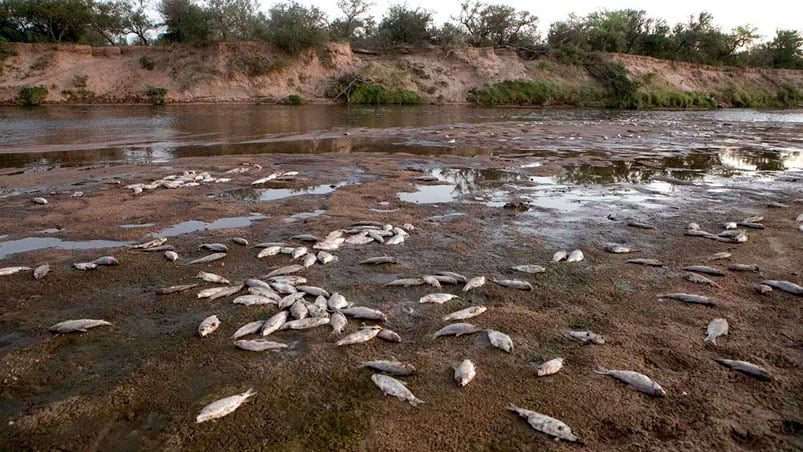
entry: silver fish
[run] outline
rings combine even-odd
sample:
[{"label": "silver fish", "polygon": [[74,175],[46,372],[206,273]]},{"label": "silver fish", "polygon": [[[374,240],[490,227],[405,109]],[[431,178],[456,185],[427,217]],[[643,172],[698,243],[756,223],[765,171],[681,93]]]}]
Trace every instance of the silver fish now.
[{"label": "silver fish", "polygon": [[164,257],[172,262],[174,262],[179,259],[179,255],[174,251],[169,250],[164,252]]},{"label": "silver fish", "polygon": [[707,335],[705,342],[710,342],[715,345],[717,337],[728,334],[729,326],[727,320],[723,318],[716,318],[712,320],[708,325],[706,333]]},{"label": "silver fish", "polygon": [[710,261],[725,259],[729,258],[733,255],[732,254],[728,252],[719,252],[710,256],[707,260]]},{"label": "silver fish", "polygon": [[154,247],[141,249],[142,252],[152,252],[154,253],[170,251],[174,251],[176,250],[175,246],[169,245],[159,245],[161,246],[156,246]]},{"label": "silver fish", "polygon": [[50,269],[50,268],[49,264],[44,264],[39,266],[35,269],[33,273],[34,279],[38,280],[43,278],[49,273]]},{"label": "silver fish", "polygon": [[442,304],[452,299],[459,298],[459,296],[451,294],[445,293],[435,293],[429,294],[424,296],[419,299],[419,303],[431,303]]},{"label": "silver fish", "polygon": [[282,247],[281,245],[275,245],[277,246],[273,246],[265,247],[258,253],[257,258],[262,258],[279,254]]},{"label": "silver fish", "polygon": [[532,428],[536,430],[559,439],[571,442],[579,441],[579,438],[573,434],[571,428],[566,424],[559,420],[543,414],[514,406],[510,404],[507,409],[516,413],[527,421]]},{"label": "silver fish", "polygon": [[476,375],[476,368],[473,362],[468,359],[466,359],[458,365],[454,367],[454,377],[456,382],[459,387],[464,387],[473,380]]},{"label": "silver fish", "polygon": [[401,279],[397,279],[393,281],[386,283],[385,286],[401,286],[406,287],[420,285],[424,284],[423,279],[419,278],[403,278]]},{"label": "silver fish", "polygon": [[735,271],[747,271],[756,272],[760,271],[759,267],[757,265],[747,264],[739,264],[733,263],[735,264],[729,264],[728,266],[728,270]]},{"label": "silver fish", "polygon": [[205,243],[198,246],[198,249],[206,250],[216,252],[221,252],[225,253],[228,252],[228,248],[226,245],[219,243]]},{"label": "silver fish", "polygon": [[36,197],[31,200],[34,202],[34,203],[42,205],[48,204],[48,200],[42,197]]},{"label": "silver fish", "polygon": [[221,323],[219,319],[216,315],[211,315],[203,320],[200,324],[198,328],[198,332],[199,336],[204,337],[208,335],[217,330]]},{"label": "silver fish", "polygon": [[313,245],[313,249],[320,250],[329,251],[333,251],[338,249],[345,241],[344,237],[340,237],[333,239],[329,240],[329,239],[317,243]]},{"label": "silver fish", "polygon": [[773,376],[764,368],[755,364],[744,361],[736,360],[732,360],[721,358],[713,358],[713,360],[724,366],[728,367],[743,373],[760,380],[767,381],[771,381]]},{"label": "silver fish", "polygon": [[256,287],[268,290],[271,292],[274,292],[270,285],[266,282],[259,279],[253,278],[249,278],[244,281],[245,285],[250,288],[252,287]]},{"label": "silver fish", "polygon": [[199,284],[196,283],[194,284],[179,285],[156,289],[156,293],[160,295],[172,294],[173,293],[185,291],[198,286]]},{"label": "silver fish", "polygon": [[689,229],[684,232],[684,235],[690,236],[701,237],[712,239],[715,239],[717,236],[714,234],[710,233],[706,231]]},{"label": "silver fish", "polygon": [[289,308],[295,304],[295,303],[304,299],[305,293],[303,292],[296,292],[288,295],[280,299],[278,303],[278,309],[285,309]]},{"label": "silver fish", "polygon": [[700,228],[699,224],[697,223],[692,222],[687,224],[687,230],[699,230]]},{"label": "silver fish", "polygon": [[297,259],[308,254],[308,248],[304,247],[297,247],[291,255],[292,259]]},{"label": "silver fish", "polygon": [[721,271],[717,269],[711,267],[699,265],[695,265],[693,266],[689,266],[682,268],[685,270],[694,272],[707,274],[715,276],[723,276],[726,274]]},{"label": "silver fish", "polygon": [[554,253],[552,258],[552,262],[558,262],[563,260],[567,258],[568,256],[568,252],[566,251],[561,250]]},{"label": "silver fish", "polygon": [[273,276],[286,275],[304,270],[304,266],[295,264],[276,269],[264,276],[265,279],[273,277]]},{"label": "silver fish", "polygon": [[327,302],[328,308],[333,311],[339,310],[347,307],[348,303],[343,295],[339,294],[338,292],[334,292],[329,298]]},{"label": "silver fish", "polygon": [[517,279],[506,279],[502,280],[492,279],[493,282],[501,286],[521,290],[533,290],[532,286],[529,282]]},{"label": "silver fish", "polygon": [[760,223],[748,222],[738,222],[737,225],[741,227],[745,227],[747,228],[761,230],[765,229],[764,225]]},{"label": "silver fish", "polygon": [[286,284],[294,286],[307,283],[307,279],[305,277],[296,275],[281,275],[277,276],[273,276],[265,278],[274,283],[274,286],[279,283]]},{"label": "silver fish", "polygon": [[683,278],[691,282],[699,284],[709,285],[715,287],[721,287],[719,284],[710,279],[695,273],[687,273],[683,275]]},{"label": "silver fish", "polygon": [[343,313],[337,311],[333,313],[332,312],[329,323],[332,329],[334,334],[338,335],[342,333],[345,328],[347,324],[347,319]]},{"label": "silver fish", "polygon": [[359,319],[381,321],[383,322],[387,320],[387,315],[380,311],[375,309],[359,306],[353,306],[341,310],[342,313],[348,316],[353,317]]},{"label": "silver fish", "polygon": [[232,336],[233,339],[237,339],[243,336],[254,334],[258,333],[262,328],[265,322],[264,320],[258,320],[246,324],[239,328]]},{"label": "silver fish", "polygon": [[512,339],[508,335],[498,331],[494,330],[487,330],[487,335],[490,342],[493,346],[509,353],[512,352],[514,347]]},{"label": "silver fish", "polygon": [[301,285],[303,286],[296,286],[297,290],[304,292],[313,296],[323,296],[328,298],[331,295],[327,291],[319,287],[313,286],[307,286]]},{"label": "silver fish", "polygon": [[308,315],[311,317],[322,317],[329,318],[329,314],[326,308],[322,308],[318,305],[314,303],[309,303],[304,301],[306,307],[308,311]]},{"label": "silver fish", "polygon": [[306,242],[310,242],[314,243],[319,241],[319,238],[313,235],[309,234],[301,234],[290,237],[290,240],[296,240]]},{"label": "silver fish", "polygon": [[569,254],[567,258],[567,262],[578,262],[583,260],[584,256],[581,250],[577,249],[576,249],[569,253]]},{"label": "silver fish", "polygon": [[414,407],[421,403],[425,402],[417,398],[413,394],[401,381],[389,376],[381,374],[374,374],[371,378],[375,385],[379,387],[383,392],[384,394],[393,396],[408,402]]},{"label": "silver fish", "polygon": [[771,287],[794,295],[803,296],[803,287],[788,281],[778,280],[765,280],[760,283]]},{"label": "silver fish", "polygon": [[214,287],[209,289],[205,289],[201,291],[197,294],[197,298],[209,298],[210,301],[216,299],[233,295],[243,289],[243,285],[237,285],[239,286],[223,287]]},{"label": "silver fish", "polygon": [[282,326],[286,323],[288,316],[288,312],[283,310],[274,315],[265,321],[260,331],[260,335],[264,337],[269,335],[274,332],[282,328]]},{"label": "silver fish", "polygon": [[302,264],[305,268],[308,268],[312,266],[317,263],[318,260],[316,255],[314,254],[306,254],[304,257]]},{"label": "silver fish", "polygon": [[605,340],[603,336],[597,334],[589,331],[578,331],[570,330],[564,332],[563,335],[564,337],[578,341],[584,344],[592,343],[600,345],[605,344]]},{"label": "silver fish", "polygon": [[258,352],[270,350],[277,350],[286,348],[289,346],[283,343],[271,341],[264,339],[253,339],[251,340],[239,340],[235,341],[234,345],[242,350]]},{"label": "silver fish", "polygon": [[10,267],[0,268],[0,276],[6,276],[18,273],[18,272],[32,270],[32,268],[31,267],[23,266],[16,266],[14,267]]},{"label": "silver fish", "polygon": [[463,323],[453,323],[446,326],[433,334],[433,339],[443,336],[452,335],[458,337],[462,335],[473,334],[482,331],[482,329],[473,324]]},{"label": "silver fish", "polygon": [[328,264],[337,260],[337,257],[325,251],[319,251],[316,256],[317,260],[322,264]]},{"label": "silver fish", "polygon": [[302,300],[298,300],[291,305],[289,310],[290,314],[294,319],[299,320],[309,317],[309,312],[306,306]]},{"label": "silver fish", "polygon": [[756,292],[762,295],[765,295],[770,293],[774,290],[770,286],[763,284],[755,284],[751,286]]},{"label": "silver fish", "polygon": [[361,367],[365,367],[388,374],[398,376],[409,376],[415,374],[416,368],[411,364],[402,362],[385,360],[374,360],[372,361],[368,361],[361,363]]},{"label": "silver fish", "polygon": [[336,342],[337,346],[357,344],[366,342],[376,337],[381,329],[381,327],[375,326],[362,328],[356,332],[346,336]]},{"label": "silver fish", "polygon": [[196,419],[196,423],[201,423],[206,421],[223,417],[233,412],[243,403],[257,393],[252,389],[248,389],[246,392],[221,399],[214,402],[204,407]]},{"label": "silver fish", "polygon": [[329,318],[321,317],[308,317],[303,319],[290,321],[287,322],[282,325],[281,329],[289,329],[296,330],[309,329],[319,327],[328,324],[330,320]]},{"label": "silver fish", "polygon": [[562,369],[563,365],[564,359],[560,357],[547,361],[541,364],[536,370],[537,376],[545,376],[552,375],[558,372]]},{"label": "silver fish", "polygon": [[406,237],[405,235],[397,234],[385,241],[385,245],[397,245],[403,243]]},{"label": "silver fish", "polygon": [[274,301],[278,304],[282,297],[278,294],[271,288],[255,287],[248,287],[248,293],[252,295],[256,295],[264,297]]},{"label": "silver fish", "polygon": [[214,253],[194,260],[188,263],[191,264],[206,263],[218,260],[225,258],[227,254],[222,252],[220,253]]},{"label": "silver fish", "polygon": [[439,283],[446,284],[456,285],[460,282],[456,279],[448,276],[440,275],[432,275]]},{"label": "silver fish", "polygon": [[85,332],[89,329],[101,326],[109,326],[113,324],[104,320],[86,319],[78,319],[76,320],[67,320],[53,325],[47,330],[53,333]]},{"label": "silver fish", "polygon": [[626,263],[630,263],[635,264],[649,266],[662,267],[663,265],[661,262],[655,259],[645,258],[639,258],[635,259],[631,259],[626,261]]},{"label": "silver fish", "polygon": [[167,238],[157,238],[140,244],[129,246],[129,248],[134,249],[145,249],[157,247],[163,244],[167,241]]},{"label": "silver fish", "polygon": [[472,289],[477,288],[483,286],[486,282],[485,276],[477,276],[468,280],[461,291],[467,292]]},{"label": "silver fish", "polygon": [[767,207],[774,208],[786,208],[790,207],[788,205],[773,201],[767,203]]},{"label": "silver fish", "polygon": [[247,239],[240,237],[235,237],[230,240],[235,243],[242,246],[248,246],[249,243]]},{"label": "silver fish", "polygon": [[402,341],[400,335],[394,331],[387,328],[382,328],[378,334],[377,333],[377,338],[388,342],[397,343],[401,343]]},{"label": "silver fish", "polygon": [[610,376],[621,381],[646,394],[657,397],[664,397],[666,393],[663,388],[647,376],[637,372],[632,371],[600,369],[593,371],[598,374]]},{"label": "silver fish", "polygon": [[454,272],[446,271],[440,271],[435,273],[436,275],[440,275],[449,277],[453,278],[459,282],[465,283],[467,282],[467,278],[463,275]]},{"label": "silver fish", "polygon": [[441,286],[440,282],[435,276],[431,275],[423,275],[421,278],[425,283],[430,285],[440,290]]},{"label": "silver fish", "polygon": [[445,322],[457,320],[464,320],[478,316],[487,311],[487,306],[473,306],[449,314],[443,317],[443,321]]},{"label": "silver fish", "polygon": [[723,224],[723,229],[728,230],[738,229],[737,228],[737,223],[735,222],[727,222]]},{"label": "silver fish", "polygon": [[93,270],[97,268],[97,264],[90,262],[82,262],[78,263],[74,263],[73,266],[76,269],[85,271],[88,270]]},{"label": "silver fish", "polygon": [[230,285],[231,284],[229,280],[219,275],[212,273],[205,272],[201,271],[196,276],[196,278],[209,282],[213,283]]},{"label": "silver fish", "polygon": [[611,253],[618,254],[622,254],[633,253],[638,252],[638,250],[623,245],[610,243],[605,245],[604,250]]},{"label": "silver fish", "polygon": [[654,230],[657,228],[653,225],[641,222],[631,220],[627,222],[627,226],[629,226],[642,229],[647,229]]},{"label": "silver fish", "polygon": [[277,305],[277,303],[274,299],[259,295],[250,294],[248,295],[242,295],[235,298],[232,302],[234,304],[238,304],[246,306],[263,305]]},{"label": "silver fish", "polygon": [[657,297],[660,298],[665,298],[696,304],[700,304],[710,306],[715,306],[715,303],[707,297],[699,295],[694,294],[682,293],[667,293],[663,294],[658,294]]},{"label": "silver fish", "polygon": [[516,271],[533,274],[538,273],[542,273],[546,271],[545,267],[538,265],[519,265],[510,268]]},{"label": "silver fish", "polygon": [[[745,218],[742,222],[749,223],[759,223],[764,220],[764,216],[750,216],[752,217]],[[803,221],[803,220],[797,220],[799,221]]]},{"label": "silver fish", "polygon": [[96,259],[90,262],[92,263],[99,266],[110,266],[119,265],[119,262],[112,256],[103,256],[101,257]]},{"label": "silver fish", "polygon": [[361,234],[354,235],[345,240],[345,244],[358,245],[364,245],[373,242],[374,240],[373,238],[368,236],[367,233],[359,233]]},{"label": "silver fish", "polygon": [[370,231],[366,231],[367,236],[371,238],[375,241],[383,245],[385,241],[382,235],[378,231],[368,230]]}]

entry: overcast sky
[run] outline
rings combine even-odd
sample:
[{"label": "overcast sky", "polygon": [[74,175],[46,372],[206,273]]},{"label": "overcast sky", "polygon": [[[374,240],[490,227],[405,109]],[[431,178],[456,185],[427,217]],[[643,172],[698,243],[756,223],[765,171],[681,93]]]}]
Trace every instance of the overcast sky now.
[{"label": "overcast sky", "polygon": [[[672,26],[678,22],[687,22],[690,15],[698,13],[705,10],[713,14],[715,24],[727,32],[738,25],[749,24],[757,28],[762,40],[771,39],[775,34],[776,29],[794,29],[803,31],[803,3],[799,0],[710,1],[700,0],[641,1],[613,0],[554,0],[541,2],[530,0],[506,0],[504,1],[488,1],[487,3],[507,4],[521,10],[526,10],[539,17],[539,28],[544,38],[550,24],[556,21],[563,20],[572,12],[582,16],[600,9],[629,9],[646,10],[649,17],[659,17],[664,19]],[[421,7],[434,13],[436,24],[440,25],[459,13],[461,1],[457,0],[426,1],[422,0],[407,0],[406,4],[410,7]],[[325,11],[331,20],[340,15],[336,5],[336,0],[299,0],[299,3],[309,6],[314,5]],[[378,19],[383,15],[390,5],[404,3],[404,1],[386,0],[375,0],[370,14]],[[267,0],[258,0],[262,5],[262,10],[266,11],[277,1]]]}]

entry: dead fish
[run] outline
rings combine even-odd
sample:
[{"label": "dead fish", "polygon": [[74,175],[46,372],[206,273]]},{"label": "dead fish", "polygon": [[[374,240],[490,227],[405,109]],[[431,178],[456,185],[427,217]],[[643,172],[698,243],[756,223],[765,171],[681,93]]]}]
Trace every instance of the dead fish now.
[{"label": "dead fish", "polygon": [[75,263],[74,262],[73,267],[79,270],[87,271],[88,270],[93,270],[97,268],[97,264],[90,262],[82,262],[80,263]]},{"label": "dead fish", "polygon": [[716,338],[720,336],[728,334],[729,326],[727,320],[723,318],[716,318],[712,320],[708,325],[706,333],[707,335],[705,342],[710,342],[716,346]]},{"label": "dead fish", "polygon": [[746,264],[729,264],[728,266],[728,270],[735,271],[747,271],[758,272],[760,268],[756,265]]},{"label": "dead fish", "polygon": [[266,288],[262,287],[248,287],[248,293],[252,295],[257,295],[273,300],[278,304],[282,297],[274,291],[271,287]]},{"label": "dead fish", "polygon": [[34,203],[42,205],[48,204],[48,200],[42,197],[36,197],[31,200],[34,202]]},{"label": "dead fish", "polygon": [[406,235],[396,234],[384,242],[385,245],[397,245],[402,243],[406,240]]},{"label": "dead fish", "polygon": [[374,360],[372,361],[368,361],[361,363],[361,367],[365,367],[388,374],[398,376],[409,376],[415,374],[416,368],[411,364],[402,362],[385,360]]},{"label": "dead fish", "polygon": [[710,279],[698,274],[694,273],[687,273],[683,275],[683,278],[689,281],[694,283],[708,285],[718,288],[722,286]]},{"label": "dead fish", "polygon": [[225,287],[216,287],[200,291],[197,295],[197,298],[207,298],[211,301],[220,298],[226,297],[238,293],[245,286],[241,285]]},{"label": "dead fish", "polygon": [[239,245],[244,246],[248,246],[249,243],[247,239],[240,237],[235,237],[231,239],[231,241]]},{"label": "dead fish", "polygon": [[433,339],[443,336],[453,335],[457,337],[464,335],[477,333],[483,330],[482,329],[473,324],[463,323],[453,323],[446,326],[433,334]]},{"label": "dead fish", "polygon": [[459,296],[451,294],[445,293],[435,293],[429,294],[424,296],[419,299],[419,303],[431,303],[442,304],[452,299],[459,298]]},{"label": "dead fish", "polygon": [[225,253],[228,252],[228,248],[226,245],[219,243],[206,243],[198,246],[198,249],[202,249],[211,251],[216,252],[221,252]]},{"label": "dead fish", "polygon": [[658,267],[662,267],[663,265],[661,262],[655,259],[643,258],[639,258],[635,259],[631,259],[626,261],[626,263],[629,263],[641,265]]},{"label": "dead fish", "polygon": [[306,254],[304,257],[302,264],[305,268],[308,268],[312,266],[317,263],[317,256],[314,254]]},{"label": "dead fish", "polygon": [[226,257],[226,253],[221,252],[219,253],[214,253],[194,260],[188,263],[190,264],[188,265],[202,263],[206,263],[222,259]]},{"label": "dead fish", "polygon": [[397,259],[393,257],[387,256],[381,256],[379,257],[375,257],[364,259],[358,262],[358,264],[363,265],[372,265],[389,264],[393,264],[398,263]]},{"label": "dead fish", "polygon": [[584,344],[591,343],[600,345],[605,344],[605,340],[603,336],[594,333],[589,331],[580,331],[570,330],[564,332],[563,335],[564,337],[578,341]]},{"label": "dead fish", "polygon": [[260,331],[260,335],[264,337],[269,335],[274,332],[282,328],[282,327],[287,321],[288,315],[287,311],[282,310],[265,321]]},{"label": "dead fish", "polygon": [[690,236],[703,237],[707,238],[714,239],[717,237],[715,234],[710,233],[706,231],[689,229],[684,232],[684,235]]},{"label": "dead fish", "polygon": [[456,285],[460,282],[456,279],[448,276],[440,275],[432,275],[438,282],[442,284],[447,284]]},{"label": "dead fish", "polygon": [[554,374],[558,372],[562,369],[563,365],[564,359],[560,357],[547,361],[541,364],[536,370],[537,376],[546,376]]},{"label": "dead fish", "polygon": [[353,306],[341,310],[342,313],[348,316],[353,317],[359,319],[382,321],[383,322],[387,320],[387,315],[381,311],[374,309],[366,307],[358,306]]},{"label": "dead fish", "polygon": [[516,413],[521,417],[525,419],[533,429],[562,440],[573,442],[579,441],[579,438],[573,434],[571,428],[566,424],[559,420],[543,414],[514,406],[510,404],[507,409]]},{"label": "dead fish", "polygon": [[147,248],[140,250],[143,252],[160,252],[175,251],[175,247],[171,245],[163,245],[154,247],[148,248]]},{"label": "dead fish", "polygon": [[296,275],[284,275],[272,276],[268,277],[267,275],[259,277],[267,279],[272,283],[274,287],[278,284],[283,284],[293,286],[293,290],[285,293],[290,293],[296,291],[294,286],[307,283],[307,279],[305,277]]},{"label": "dead fish", "polygon": [[113,325],[109,322],[104,320],[88,319],[78,319],[74,320],[68,320],[52,325],[48,330],[49,332],[56,333],[86,332],[89,329],[101,326],[108,326]]},{"label": "dead fish", "polygon": [[367,236],[372,238],[375,241],[381,244],[384,244],[385,240],[381,233],[377,231],[369,230],[370,231],[366,231]]},{"label": "dead fish", "polygon": [[756,292],[762,295],[765,295],[770,293],[774,290],[770,286],[763,284],[755,284],[750,287],[753,287]]},{"label": "dead fish", "polygon": [[196,423],[201,423],[206,421],[223,417],[233,412],[243,403],[257,393],[252,389],[248,389],[246,392],[221,399],[214,402],[204,407],[196,419]]},{"label": "dead fish", "polygon": [[627,222],[627,226],[643,229],[655,230],[657,228],[653,225],[641,222],[631,220]]},{"label": "dead fish", "polygon": [[634,253],[639,251],[637,250],[623,245],[615,244],[606,244],[604,248],[605,251],[616,254],[621,254]]},{"label": "dead fish", "polygon": [[737,227],[737,223],[735,222],[727,222],[723,224],[723,229],[727,230],[736,229]]},{"label": "dead fish", "polygon": [[258,333],[262,328],[265,322],[264,320],[258,320],[246,324],[241,327],[232,335],[232,339],[237,339],[243,336],[254,334]]},{"label": "dead fish", "polygon": [[361,233],[352,236],[345,240],[345,244],[358,245],[364,245],[373,242],[374,240],[373,238],[368,236],[367,233]]},{"label": "dead fish", "polygon": [[299,330],[308,329],[319,327],[328,324],[330,320],[329,318],[321,317],[308,317],[303,319],[297,320],[289,321],[283,324],[280,329],[284,330],[285,329]]},{"label": "dead fish", "polygon": [[425,283],[422,278],[403,278],[401,279],[397,279],[387,283],[383,286],[401,286],[405,287],[421,285]]},{"label": "dead fish", "polygon": [[493,346],[509,353],[512,352],[514,347],[512,339],[506,334],[495,330],[487,330],[487,335],[490,342]]},{"label": "dead fish", "polygon": [[276,276],[286,275],[298,272],[304,270],[304,266],[295,264],[276,269],[270,272],[263,277],[266,279]]},{"label": "dead fish", "polygon": [[171,286],[157,289],[156,292],[157,294],[162,295],[170,294],[185,291],[198,286],[200,284],[194,283],[196,284],[191,284]]},{"label": "dead fish", "polygon": [[750,216],[752,217],[745,218],[743,221],[743,222],[748,223],[759,223],[764,220],[764,217],[762,216]]},{"label": "dead fish", "polygon": [[234,304],[238,304],[246,306],[261,305],[277,305],[277,300],[260,295],[252,294],[247,295],[242,295],[235,298],[232,302]]},{"label": "dead fish", "polygon": [[715,303],[707,297],[700,295],[684,293],[666,293],[664,294],[658,294],[657,297],[660,298],[665,298],[696,304],[700,304],[710,306],[715,306]]},{"label": "dead fish", "polygon": [[319,241],[319,238],[313,235],[309,234],[301,234],[290,237],[290,240],[296,240],[304,242],[310,242],[314,243]]},{"label": "dead fish", "polygon": [[695,231],[700,229],[700,227],[698,223],[690,222],[687,226],[687,230],[690,230]]},{"label": "dead fish", "polygon": [[511,267],[512,270],[526,273],[530,273],[532,274],[545,272],[546,270],[545,268],[539,265],[519,265]]},{"label": "dead fish", "polygon": [[18,272],[32,270],[32,268],[31,267],[23,266],[16,266],[14,267],[10,267],[0,268],[0,276],[6,276],[18,273]]},{"label": "dead fish", "polygon": [[304,292],[313,296],[319,296],[328,297],[331,295],[327,291],[319,287],[313,286],[306,286],[302,285],[300,286],[296,286],[297,290]]},{"label": "dead fish", "polygon": [[568,252],[566,251],[561,250],[554,253],[552,258],[552,262],[559,262],[567,258],[568,256]]},{"label": "dead fish", "polygon": [[273,292],[273,290],[270,285],[266,282],[259,279],[253,278],[249,278],[244,281],[244,283],[248,288],[253,287],[257,287],[265,289],[270,291]]},{"label": "dead fish", "polygon": [[383,392],[384,394],[394,396],[409,403],[414,407],[421,403],[425,402],[417,398],[413,394],[404,384],[404,383],[392,377],[381,374],[374,374],[371,378],[375,385],[379,387]]},{"label": "dead fish", "polygon": [[164,252],[164,257],[172,262],[176,262],[174,261],[178,260],[179,256],[175,251],[171,251],[169,250]]},{"label": "dead fish", "polygon": [[328,264],[337,260],[337,257],[325,251],[319,251],[316,256],[317,260],[322,264]]},{"label": "dead fish", "polygon": [[502,280],[492,279],[493,282],[501,286],[521,290],[533,290],[532,286],[529,282],[517,279],[506,279]]},{"label": "dead fish", "polygon": [[306,306],[302,300],[298,300],[291,305],[289,310],[290,314],[294,319],[299,320],[309,317],[309,312]]},{"label": "dead fish", "polygon": [[748,228],[753,229],[761,230],[766,229],[764,225],[759,223],[745,222],[738,222],[737,225],[739,226]]},{"label": "dead fish", "polygon": [[440,282],[435,276],[431,275],[423,275],[421,278],[425,283],[430,285],[440,290],[441,286]]},{"label": "dead fish", "polygon": [[[734,234],[722,235],[724,232],[717,236],[714,239],[718,241],[730,243],[745,243],[748,239],[748,235],[743,231],[739,231],[738,234]],[[729,232],[731,231],[724,231]]]},{"label": "dead fish", "polygon": [[483,286],[486,282],[485,276],[477,276],[468,280],[462,290],[464,292],[468,292],[469,290]]},{"label": "dead fish", "polygon": [[773,201],[774,202],[769,202],[767,203],[767,207],[774,208],[786,208],[790,207],[788,205]]},{"label": "dead fish", "polygon": [[[796,218],[796,222],[800,223],[803,222],[803,213]],[[755,222],[759,222],[763,220],[763,218],[762,216],[759,220],[755,220]],[[746,219],[745,222],[751,222],[750,219]]]},{"label": "dead fish", "polygon": [[708,261],[711,261],[725,259],[731,258],[732,254],[728,252],[719,252],[714,254],[707,258]]},{"label": "dead fish", "polygon": [[394,331],[387,328],[382,328],[378,334],[377,333],[377,338],[388,342],[399,343],[402,341],[400,335]]},{"label": "dead fish", "polygon": [[581,250],[577,249],[570,252],[566,260],[571,263],[572,262],[578,262],[583,260],[584,256]]},{"label": "dead fish", "polygon": [[330,240],[328,239],[324,241],[316,243],[313,247],[313,249],[320,250],[329,251],[333,251],[338,249],[345,241],[344,237],[340,237]]},{"label": "dead fish", "polygon": [[803,296],[803,287],[788,281],[778,280],[765,280],[760,283],[782,291],[798,296]]},{"label": "dead fish", "polygon": [[220,325],[220,321],[216,315],[211,315],[203,320],[200,324],[198,328],[198,332],[199,336],[204,337],[208,335],[217,330]]},{"label": "dead fish", "polygon": [[35,269],[33,273],[34,279],[38,280],[43,278],[49,273],[50,269],[50,268],[49,264],[44,264],[39,266]]},{"label": "dead fish", "polygon": [[473,362],[468,359],[466,359],[458,365],[454,367],[454,377],[456,382],[459,387],[464,387],[473,380],[476,375],[476,368]]},{"label": "dead fish", "polygon": [[725,276],[725,273],[717,269],[711,267],[699,265],[692,266],[688,266],[683,268],[683,270],[694,272],[707,274],[715,276]]},{"label": "dead fish", "polygon": [[718,234],[717,233],[717,237],[722,238],[726,238],[731,239],[735,238],[744,233],[743,231],[736,229],[732,229],[734,230],[727,230],[723,231]]},{"label": "dead fish", "polygon": [[288,348],[288,345],[283,343],[271,341],[264,339],[253,339],[251,340],[237,340],[234,344],[237,348],[248,351],[261,352],[271,350],[276,350]]},{"label": "dead fish", "polygon": [[129,246],[129,248],[134,249],[144,249],[151,248],[159,246],[163,244],[167,241],[167,238],[157,238],[140,244]]},{"label": "dead fish", "polygon": [[257,258],[262,258],[279,254],[281,250],[283,247],[279,245],[275,245],[277,246],[271,246],[263,248],[259,253],[258,252]]},{"label": "dead fish", "polygon": [[[304,247],[299,247],[295,249],[295,251],[291,254],[292,259],[297,259],[299,258],[307,255],[309,251],[308,248]],[[314,259],[313,262],[314,264]]]},{"label": "dead fish", "polygon": [[445,322],[457,320],[464,320],[478,316],[487,311],[487,306],[473,306],[449,314],[443,317],[443,321]]},{"label": "dead fish", "polygon": [[278,309],[285,309],[289,308],[295,304],[296,302],[304,299],[305,293],[303,292],[294,292],[280,299],[278,303]]},{"label": "dead fish", "polygon": [[222,276],[212,273],[205,272],[201,271],[195,277],[204,281],[213,283],[230,285],[230,281]]},{"label": "dead fish", "polygon": [[112,256],[103,256],[101,257],[96,259],[90,262],[92,263],[99,266],[110,266],[119,265],[119,262]]},{"label": "dead fish", "polygon": [[347,345],[351,345],[366,342],[376,337],[381,329],[381,327],[376,326],[372,326],[363,328],[356,332],[346,336],[336,342],[337,346]]},{"label": "dead fish", "polygon": [[656,397],[662,397],[666,396],[665,390],[646,375],[633,371],[600,369],[594,371],[595,373],[610,376],[621,381],[643,393]]},{"label": "dead fish", "polygon": [[435,275],[439,275],[453,278],[459,282],[466,283],[468,279],[464,276],[460,274],[454,272],[446,271],[440,271],[435,273]]},{"label": "dead fish", "polygon": [[402,229],[406,230],[407,232],[411,232],[416,229],[415,228],[412,224],[408,223],[406,223],[402,225]]},{"label": "dead fish", "polygon": [[347,319],[343,313],[336,311],[331,315],[329,323],[332,329],[334,334],[338,335],[342,333],[345,328],[347,324]]},{"label": "dead fish", "polygon": [[766,369],[760,366],[745,361],[724,359],[725,358],[714,358],[712,359],[722,365],[743,373],[750,376],[763,381],[771,381],[772,377]]},{"label": "dead fish", "polygon": [[348,303],[345,298],[345,297],[337,292],[333,292],[327,301],[327,305],[330,310],[335,311],[348,307]]}]

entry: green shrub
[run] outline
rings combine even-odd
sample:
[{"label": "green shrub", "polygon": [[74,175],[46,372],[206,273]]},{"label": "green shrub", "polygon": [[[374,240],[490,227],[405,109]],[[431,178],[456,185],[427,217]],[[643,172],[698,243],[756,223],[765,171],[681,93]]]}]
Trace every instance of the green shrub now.
[{"label": "green shrub", "polygon": [[155,65],[155,61],[149,57],[144,55],[139,58],[139,63],[141,68],[150,71],[154,69]]},{"label": "green shrub", "polygon": [[349,97],[349,103],[356,104],[383,105],[389,104],[400,105],[417,105],[422,104],[426,101],[420,94],[407,90],[389,90],[379,85],[364,83],[360,83],[351,90]]},{"label": "green shrub", "polygon": [[488,84],[470,89],[467,98],[470,103],[489,105],[544,105],[554,98],[556,93],[556,88],[554,84],[546,82],[534,81],[515,81],[508,80],[493,84]]},{"label": "green shrub", "polygon": [[609,97],[609,106],[615,108],[633,109],[639,107],[638,96],[639,82],[630,79],[624,66],[620,63],[608,60],[599,55],[593,55],[588,60],[585,66],[590,75],[602,85],[607,90]]},{"label": "green shrub", "polygon": [[166,103],[166,99],[167,89],[162,87],[148,86],[145,91],[146,96],[149,98],[150,102],[154,105],[163,105]]},{"label": "green shrub", "polygon": [[20,89],[18,93],[17,104],[24,106],[37,106],[42,104],[46,99],[48,92],[47,86],[27,86]]},{"label": "green shrub", "polygon": [[289,95],[286,101],[287,105],[303,105],[305,102],[302,96],[296,94],[293,94]]}]

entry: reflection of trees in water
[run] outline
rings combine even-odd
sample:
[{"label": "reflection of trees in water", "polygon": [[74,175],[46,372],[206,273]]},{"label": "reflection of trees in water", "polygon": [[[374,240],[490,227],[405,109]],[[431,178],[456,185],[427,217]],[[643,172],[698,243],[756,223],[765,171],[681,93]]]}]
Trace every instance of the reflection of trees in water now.
[{"label": "reflection of trees in water", "polygon": [[454,184],[453,193],[459,195],[463,195],[478,191],[491,185],[495,184],[528,180],[528,176],[519,174],[496,170],[465,168],[440,168],[428,172],[440,179]]},{"label": "reflection of trees in water", "polygon": [[723,152],[722,157],[729,165],[740,169],[751,168],[762,171],[782,171],[786,169],[786,163],[795,160],[801,160],[801,152],[795,152],[783,153],[775,151],[757,150],[746,151],[730,150]]}]

